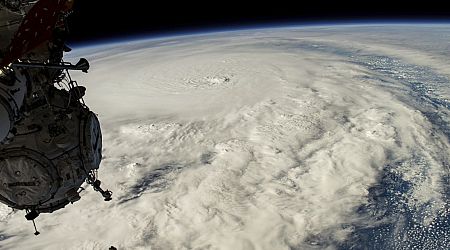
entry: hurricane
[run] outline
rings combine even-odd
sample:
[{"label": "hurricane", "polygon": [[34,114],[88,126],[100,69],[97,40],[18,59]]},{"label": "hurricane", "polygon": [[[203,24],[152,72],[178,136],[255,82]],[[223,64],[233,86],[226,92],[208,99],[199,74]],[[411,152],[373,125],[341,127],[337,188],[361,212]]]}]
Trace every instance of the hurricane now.
[{"label": "hurricane", "polygon": [[0,249],[106,249],[112,245],[120,249],[430,249],[447,249],[450,245],[450,146],[450,26],[446,24],[354,24],[356,25],[297,26],[217,32],[96,44],[74,48],[68,58],[86,57],[91,63],[90,74],[74,73],[79,83],[88,89],[85,100],[99,116],[103,132],[103,161],[99,172],[105,185],[114,192],[114,199],[109,203],[95,202],[99,199],[89,187],[81,193],[83,199],[50,216],[44,215],[35,220],[41,231],[38,240],[31,236],[32,228],[21,213],[0,204]]}]

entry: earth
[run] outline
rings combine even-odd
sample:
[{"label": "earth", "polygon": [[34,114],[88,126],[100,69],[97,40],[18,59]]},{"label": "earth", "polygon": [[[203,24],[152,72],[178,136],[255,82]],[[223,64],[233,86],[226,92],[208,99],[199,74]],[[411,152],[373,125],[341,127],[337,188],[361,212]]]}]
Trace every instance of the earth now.
[{"label": "earth", "polygon": [[41,235],[34,237],[32,224],[24,219],[24,213],[0,204],[0,249],[107,249],[111,246],[121,249],[416,249],[449,249],[450,242],[450,24],[357,24],[349,25],[281,27],[192,34],[180,36],[134,39],[76,47],[65,58],[74,62],[80,57],[86,57],[92,65],[88,74],[74,72],[71,76],[87,89],[86,104],[99,115],[103,132],[104,157],[99,172],[102,185],[114,192],[112,201],[106,202],[88,186],[83,192],[81,200],[51,214],[43,214],[35,220]]}]

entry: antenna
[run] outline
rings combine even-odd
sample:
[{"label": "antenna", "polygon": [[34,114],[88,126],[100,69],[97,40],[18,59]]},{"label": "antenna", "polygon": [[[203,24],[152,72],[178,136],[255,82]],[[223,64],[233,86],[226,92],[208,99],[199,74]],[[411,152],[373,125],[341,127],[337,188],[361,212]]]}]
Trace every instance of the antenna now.
[{"label": "antenna", "polygon": [[35,222],[35,220],[39,215],[39,214],[36,210],[32,209],[33,210],[26,209],[26,214],[25,216],[27,220],[32,220],[32,221],[35,231],[34,235],[36,235],[36,236],[40,234],[40,233],[37,229]]},{"label": "antenna", "polygon": [[37,229],[34,219],[32,220],[35,231],[34,235],[36,235],[36,236],[40,234],[40,233]]}]

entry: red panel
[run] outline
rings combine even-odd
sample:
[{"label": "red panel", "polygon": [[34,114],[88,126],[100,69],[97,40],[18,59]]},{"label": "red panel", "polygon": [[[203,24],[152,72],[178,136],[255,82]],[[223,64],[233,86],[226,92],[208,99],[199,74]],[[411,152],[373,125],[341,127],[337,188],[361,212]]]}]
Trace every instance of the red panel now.
[{"label": "red panel", "polygon": [[4,67],[16,60],[21,58],[25,54],[42,44],[52,39],[53,31],[60,20],[61,14],[71,9],[73,5],[73,0],[41,0],[32,7],[23,20],[11,43],[5,56],[0,64],[0,68]]}]

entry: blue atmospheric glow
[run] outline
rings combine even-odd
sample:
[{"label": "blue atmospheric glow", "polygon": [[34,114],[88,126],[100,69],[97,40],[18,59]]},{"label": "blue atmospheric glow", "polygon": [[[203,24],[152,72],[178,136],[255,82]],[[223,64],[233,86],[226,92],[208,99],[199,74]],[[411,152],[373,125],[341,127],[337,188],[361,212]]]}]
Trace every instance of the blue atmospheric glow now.
[{"label": "blue atmospheric glow", "polygon": [[107,39],[99,39],[90,41],[69,43],[70,46],[74,48],[81,48],[99,46],[144,40],[148,40],[169,38],[183,36],[203,35],[213,33],[217,33],[239,31],[265,29],[299,28],[312,28],[345,26],[376,26],[380,25],[399,26],[407,25],[408,26],[446,26],[450,25],[450,18],[448,19],[376,19],[354,20],[336,21],[334,20],[290,22],[280,22],[260,23],[240,25],[232,24],[224,26],[204,28],[205,27],[175,30],[169,30],[165,32],[145,33],[129,35],[121,37],[115,37]]}]

